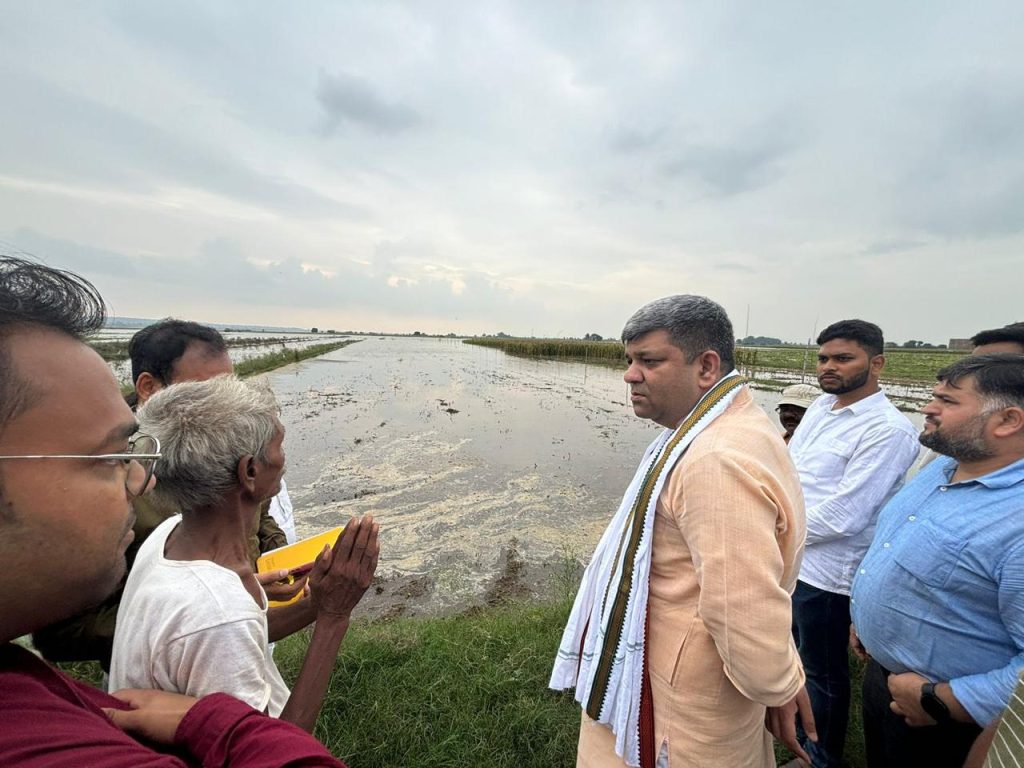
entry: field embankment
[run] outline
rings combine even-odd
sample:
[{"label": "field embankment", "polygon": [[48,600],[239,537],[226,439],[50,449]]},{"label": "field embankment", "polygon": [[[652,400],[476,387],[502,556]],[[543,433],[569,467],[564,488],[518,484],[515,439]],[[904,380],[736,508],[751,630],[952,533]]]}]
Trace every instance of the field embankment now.
[{"label": "field embankment", "polygon": [[[521,357],[599,363],[625,368],[624,345],[617,341],[586,341],[582,340],[494,338],[465,339],[464,343],[498,349],[508,354]],[[812,376],[815,370],[817,347],[787,346],[783,347],[738,347],[736,351],[736,366],[750,378],[757,380],[772,380],[771,372],[805,373]],[[928,385],[934,382],[935,372],[968,354],[964,351],[932,349],[887,349],[883,379],[894,383]]]}]

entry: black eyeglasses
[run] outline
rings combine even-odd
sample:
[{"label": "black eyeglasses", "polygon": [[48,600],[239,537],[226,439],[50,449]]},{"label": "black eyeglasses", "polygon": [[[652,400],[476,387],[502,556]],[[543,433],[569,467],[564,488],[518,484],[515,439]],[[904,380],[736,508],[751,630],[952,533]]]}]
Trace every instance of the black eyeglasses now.
[{"label": "black eyeglasses", "polygon": [[125,487],[129,494],[136,497],[142,495],[148,487],[157,461],[161,458],[160,444],[157,438],[141,433],[137,433],[130,438],[127,452],[111,454],[81,455],[60,454],[56,455],[14,455],[0,456],[0,460],[69,459],[79,459],[120,461],[124,463],[126,470]]}]

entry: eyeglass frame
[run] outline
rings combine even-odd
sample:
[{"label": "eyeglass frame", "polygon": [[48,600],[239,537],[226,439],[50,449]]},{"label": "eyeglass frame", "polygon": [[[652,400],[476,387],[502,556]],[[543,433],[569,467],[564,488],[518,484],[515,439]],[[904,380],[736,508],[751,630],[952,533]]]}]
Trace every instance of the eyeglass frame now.
[{"label": "eyeglass frame", "polygon": [[[145,470],[145,478],[139,493],[134,493],[128,486],[129,473],[125,478],[125,488],[133,496],[140,496],[144,494],[154,474],[156,462],[162,458],[161,447],[159,439],[151,435],[143,433],[135,433],[130,437],[129,446],[134,445],[139,438],[148,438],[156,444],[156,453],[130,453],[94,454],[58,454],[36,455],[0,455],[0,460],[17,459],[31,460],[38,459],[79,459],[102,460],[120,460],[126,462],[126,468],[130,474],[128,463],[133,461]],[[152,460],[148,468],[139,460]]]}]

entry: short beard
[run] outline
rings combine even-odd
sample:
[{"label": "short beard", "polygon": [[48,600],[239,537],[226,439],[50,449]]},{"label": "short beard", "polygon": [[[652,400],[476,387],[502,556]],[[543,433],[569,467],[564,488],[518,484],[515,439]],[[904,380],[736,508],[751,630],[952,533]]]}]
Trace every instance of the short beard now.
[{"label": "short beard", "polygon": [[983,438],[980,434],[968,435],[947,435],[936,429],[929,433],[923,432],[919,437],[919,442],[926,447],[940,454],[951,457],[959,462],[976,462],[991,458],[995,454],[985,443]]},{"label": "short beard", "polygon": [[868,380],[869,374],[869,369],[865,369],[862,373],[838,385],[826,385],[819,380],[819,384],[824,392],[835,395],[840,395],[848,393],[858,389],[864,385]]}]

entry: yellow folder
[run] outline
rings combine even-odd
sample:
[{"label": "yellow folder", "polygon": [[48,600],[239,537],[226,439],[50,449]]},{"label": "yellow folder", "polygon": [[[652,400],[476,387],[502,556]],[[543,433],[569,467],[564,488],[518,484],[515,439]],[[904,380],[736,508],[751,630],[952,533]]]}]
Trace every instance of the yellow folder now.
[{"label": "yellow folder", "polygon": [[[289,570],[289,580],[304,575],[326,545],[332,548],[345,526],[340,526],[317,535],[267,552],[257,559],[257,572],[262,573],[278,570]],[[270,602],[271,606],[290,604],[301,597],[301,593],[288,602]]]}]

